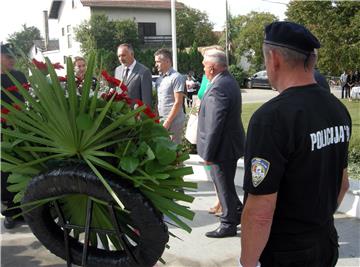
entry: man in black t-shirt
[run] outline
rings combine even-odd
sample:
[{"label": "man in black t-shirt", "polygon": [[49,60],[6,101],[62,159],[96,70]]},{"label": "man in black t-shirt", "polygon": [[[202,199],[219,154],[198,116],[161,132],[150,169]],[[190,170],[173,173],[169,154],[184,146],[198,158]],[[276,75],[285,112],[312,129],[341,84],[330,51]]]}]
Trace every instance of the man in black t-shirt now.
[{"label": "man in black t-shirt", "polygon": [[[6,72],[8,72],[16,79],[22,84],[27,83],[27,79],[23,73],[14,69],[15,61],[15,56],[9,44],[4,44],[6,45],[1,45],[1,84],[2,88],[6,89],[14,86],[14,84],[9,77]],[[5,206],[9,208],[14,206],[13,199],[14,193],[8,191],[6,188],[8,186],[7,181],[9,173],[1,172],[1,201]],[[11,217],[22,211],[19,209],[13,209],[15,210],[1,211],[5,217],[4,224],[5,228],[10,229],[15,226],[15,222]],[[3,107],[2,103],[5,102],[11,104],[12,102],[10,98],[1,90],[1,107],[3,111]],[[24,100],[20,93],[15,89],[11,89],[11,93],[19,99],[23,101]],[[6,122],[2,122],[6,124],[1,126],[7,128]]]},{"label": "man in black t-shirt", "polygon": [[266,103],[255,112],[250,121],[247,133],[247,141],[245,151],[245,177],[244,181],[245,201],[242,217],[241,250],[240,266],[257,266],[260,262],[262,267],[275,266],[309,266],[324,267],[335,266],[338,258],[338,242],[333,216],[349,186],[347,171],[347,159],[348,147],[351,134],[351,118],[346,108],[338,99],[321,88],[314,79],[313,71],[316,61],[314,50],[320,47],[319,41],[303,26],[289,22],[274,22],[266,27],[263,48],[266,68],[271,85],[279,91],[279,95]]}]

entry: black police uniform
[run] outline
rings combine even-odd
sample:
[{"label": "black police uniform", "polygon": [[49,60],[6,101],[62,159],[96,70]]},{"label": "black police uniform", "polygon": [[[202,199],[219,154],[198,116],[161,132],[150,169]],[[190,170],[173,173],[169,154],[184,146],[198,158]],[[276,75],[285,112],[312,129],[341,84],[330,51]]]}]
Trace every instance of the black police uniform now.
[{"label": "black police uniform", "polygon": [[[7,185],[8,187],[7,181],[9,174],[5,172],[1,172],[1,201],[9,208],[15,205],[12,200],[15,194],[7,190]],[[9,72],[16,80],[22,84],[27,83],[27,80],[24,74],[19,71],[13,70]],[[7,74],[1,74],[1,86],[5,89],[10,87],[14,85],[10,78]],[[1,213],[5,216],[9,217],[19,213],[22,210],[18,209],[11,210],[2,210]],[[12,100],[1,90],[1,103],[5,102],[11,104]],[[22,101],[24,101],[24,99],[19,92],[11,91],[13,95]],[[5,128],[8,126],[4,125],[1,127]]]},{"label": "black police uniform", "polygon": [[276,206],[269,240],[260,258],[260,262],[263,267],[270,266],[334,266],[337,260],[337,234],[334,226],[333,215],[337,207],[337,199],[341,186],[343,169],[347,167],[347,152],[351,131],[351,118],[345,106],[335,97],[324,90],[316,84],[289,88],[265,104],[255,112],[249,124],[245,156],[245,175],[244,188],[245,192],[255,195],[278,193]]},{"label": "black police uniform", "polygon": [[[27,83],[27,80],[25,75],[21,72],[16,70],[13,70],[9,72],[18,82],[22,84]],[[5,89],[14,85],[10,78],[7,74],[1,74],[1,86]],[[1,94],[1,101],[4,101],[8,103],[12,103],[11,99],[2,91]],[[22,101],[24,101],[24,99],[19,92],[15,91],[11,91],[12,94]]]}]

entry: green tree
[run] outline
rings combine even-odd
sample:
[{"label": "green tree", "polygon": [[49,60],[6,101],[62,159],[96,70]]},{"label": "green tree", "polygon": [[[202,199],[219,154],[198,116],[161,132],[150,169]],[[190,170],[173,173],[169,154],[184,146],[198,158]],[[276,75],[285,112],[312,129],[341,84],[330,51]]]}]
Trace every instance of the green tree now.
[{"label": "green tree", "polygon": [[195,75],[197,77],[203,73],[203,67],[202,62],[203,58],[201,53],[198,51],[198,47],[196,43],[195,41],[188,51],[184,50],[178,52],[178,70],[180,73],[184,73],[185,74],[190,72],[188,71],[193,71]]},{"label": "green tree", "polygon": [[176,15],[177,26],[176,27],[178,44],[178,48],[181,50],[186,47],[190,47],[195,42],[200,46],[206,46],[215,44],[218,42],[218,38],[216,36],[213,32],[213,24],[209,20],[208,15],[196,9],[184,6],[184,8],[177,10]]},{"label": "green tree", "polygon": [[81,51],[87,56],[93,51],[97,52],[102,59],[103,68],[107,69],[109,72],[113,72],[118,63],[116,52],[117,46],[122,43],[130,43],[137,49],[139,41],[136,23],[132,20],[112,21],[104,14],[93,14],[89,21],[84,22],[74,29],[75,33],[75,39],[81,43]]},{"label": "green tree", "polygon": [[230,18],[230,26],[231,54],[236,60],[236,64],[239,64],[242,57],[246,57],[246,58],[251,64],[250,72],[254,72],[264,68],[264,62],[262,50],[262,45],[264,37],[264,26],[278,19],[274,15],[270,13],[258,12],[252,12],[246,15],[241,15]]},{"label": "green tree", "polygon": [[305,26],[318,38],[321,44],[319,52],[318,66],[322,73],[333,75],[338,75],[345,69],[354,69],[359,67],[360,47],[360,35],[356,29],[360,29],[360,2],[352,1],[338,1],[333,3],[329,1],[290,1],[286,14],[288,20],[296,22]]},{"label": "green tree", "polygon": [[8,42],[13,44],[14,46],[22,51],[26,54],[28,54],[33,46],[35,40],[40,40],[41,38],[40,30],[37,28],[33,26],[27,27],[25,23],[22,26],[22,30],[18,32],[15,32],[9,35],[8,40]]},{"label": "green tree", "polygon": [[156,49],[148,49],[144,50],[138,50],[134,53],[136,53],[136,59],[151,70],[152,73],[154,74],[158,71],[154,69],[156,68],[155,67],[154,54],[156,51]]}]

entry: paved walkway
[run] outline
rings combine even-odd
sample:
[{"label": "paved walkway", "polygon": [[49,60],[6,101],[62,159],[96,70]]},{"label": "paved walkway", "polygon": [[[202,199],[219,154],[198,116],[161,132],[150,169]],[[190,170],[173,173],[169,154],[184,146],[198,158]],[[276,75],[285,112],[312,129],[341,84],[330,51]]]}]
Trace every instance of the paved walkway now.
[{"label": "paved walkway", "polygon": [[[191,205],[191,209],[197,213],[193,221],[188,223],[193,227],[192,233],[188,234],[184,231],[169,226],[170,231],[182,239],[170,238],[170,249],[167,249],[163,255],[163,259],[167,262],[166,266],[177,267],[185,266],[188,267],[198,267],[202,266],[210,267],[214,266],[224,267],[237,266],[236,261],[240,251],[240,233],[235,237],[220,239],[212,239],[204,237],[205,232],[215,229],[218,224],[218,218],[207,213],[207,210],[213,203],[215,199],[212,183],[203,181],[199,183],[199,189],[195,192],[190,192],[191,195],[195,196],[195,200]],[[61,267],[66,266],[64,261],[48,252],[32,234],[29,230],[27,226],[24,224],[19,227],[11,230],[7,230],[2,227],[1,242],[1,266],[12,267],[31,267],[44,266]],[[350,267],[360,266],[360,220],[348,217],[341,214],[336,214],[336,224],[340,237],[340,257],[337,266],[346,266]],[[243,190],[239,187],[237,189],[239,195],[242,200],[243,194]],[[160,262],[156,266],[163,266]]]},{"label": "paved walkway", "polygon": [[[243,88],[241,89],[242,95],[242,102],[245,103],[257,103],[261,102],[263,103],[280,94],[276,91],[269,89],[251,89]],[[341,89],[338,87],[335,86],[331,87],[331,93],[335,95],[337,98],[341,98]]]}]

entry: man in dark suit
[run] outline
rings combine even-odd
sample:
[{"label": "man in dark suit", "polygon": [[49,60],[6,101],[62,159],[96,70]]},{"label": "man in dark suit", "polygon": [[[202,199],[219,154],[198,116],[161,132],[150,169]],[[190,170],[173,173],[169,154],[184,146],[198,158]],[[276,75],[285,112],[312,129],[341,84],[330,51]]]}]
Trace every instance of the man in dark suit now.
[{"label": "man in dark suit", "polygon": [[128,88],[128,94],[130,98],[135,99],[140,99],[146,104],[152,107],[152,78],[150,70],[146,67],[140,63],[135,60],[133,47],[129,44],[124,43],[118,46],[117,54],[121,65],[115,69],[115,77],[123,82]]},{"label": "man in dark suit", "polygon": [[245,135],[243,126],[241,120],[241,92],[237,82],[227,69],[226,56],[224,52],[216,49],[211,49],[205,53],[203,62],[205,74],[209,82],[208,88],[201,102],[198,121],[197,144],[198,154],[204,159],[205,163],[211,168],[210,173],[215,185],[222,208],[223,212],[220,218],[221,225],[215,230],[206,233],[206,237],[219,238],[237,235],[237,225],[240,224],[240,219],[242,208],[242,204],[237,195],[234,182],[235,173],[238,159],[243,156],[244,150]]}]

